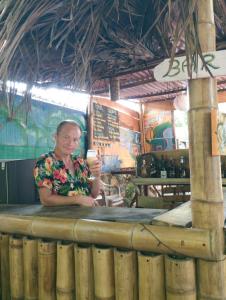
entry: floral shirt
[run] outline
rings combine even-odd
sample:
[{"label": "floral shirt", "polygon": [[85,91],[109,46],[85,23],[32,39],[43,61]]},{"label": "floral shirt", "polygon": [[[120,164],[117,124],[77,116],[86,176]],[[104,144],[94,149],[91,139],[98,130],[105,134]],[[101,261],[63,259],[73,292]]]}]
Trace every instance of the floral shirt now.
[{"label": "floral shirt", "polygon": [[42,156],[36,163],[34,170],[34,175],[35,181],[37,188],[45,187],[51,190],[55,194],[66,196],[83,195],[90,195],[91,191],[91,184],[88,180],[90,173],[87,165],[83,159],[72,155],[72,158],[75,170],[74,177],[66,167],[63,161],[57,159],[53,151],[52,151],[47,154],[42,155]]}]

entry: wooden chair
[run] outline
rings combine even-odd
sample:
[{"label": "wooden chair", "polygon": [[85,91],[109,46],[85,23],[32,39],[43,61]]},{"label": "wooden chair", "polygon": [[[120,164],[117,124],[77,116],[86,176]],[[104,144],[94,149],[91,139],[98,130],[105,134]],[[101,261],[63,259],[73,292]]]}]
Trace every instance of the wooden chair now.
[{"label": "wooden chair", "polygon": [[107,184],[102,181],[103,199],[104,197],[105,205],[108,207],[124,207],[124,203],[123,198],[121,194],[120,186],[118,185],[113,185]]}]

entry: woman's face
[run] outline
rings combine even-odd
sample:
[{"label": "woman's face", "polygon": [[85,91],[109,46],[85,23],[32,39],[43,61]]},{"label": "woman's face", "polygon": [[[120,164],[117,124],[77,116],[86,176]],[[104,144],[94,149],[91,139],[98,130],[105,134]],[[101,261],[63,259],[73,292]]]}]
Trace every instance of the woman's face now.
[{"label": "woman's face", "polygon": [[78,147],[81,135],[81,133],[80,129],[76,126],[72,124],[65,124],[60,130],[58,134],[55,135],[56,145],[55,149],[62,155],[69,155],[75,151]]}]

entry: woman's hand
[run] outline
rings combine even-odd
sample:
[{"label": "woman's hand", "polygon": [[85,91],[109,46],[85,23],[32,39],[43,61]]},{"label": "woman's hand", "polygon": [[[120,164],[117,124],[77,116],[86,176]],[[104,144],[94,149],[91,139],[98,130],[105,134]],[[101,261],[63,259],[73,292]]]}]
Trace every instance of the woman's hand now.
[{"label": "woman's hand", "polygon": [[95,199],[93,197],[80,195],[75,195],[77,196],[73,196],[75,200],[75,204],[78,204],[82,206],[88,207],[92,207],[99,206]]},{"label": "woman's hand", "polygon": [[91,173],[95,178],[99,178],[101,175],[102,162],[100,156],[97,156],[97,158],[92,164],[89,168]]}]

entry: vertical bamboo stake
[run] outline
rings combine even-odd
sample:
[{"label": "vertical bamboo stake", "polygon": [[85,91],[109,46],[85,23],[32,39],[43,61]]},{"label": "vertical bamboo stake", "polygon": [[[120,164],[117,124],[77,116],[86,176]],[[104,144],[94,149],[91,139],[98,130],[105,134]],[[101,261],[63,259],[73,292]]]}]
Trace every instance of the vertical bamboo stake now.
[{"label": "vertical bamboo stake", "polygon": [[[192,216],[193,227],[214,230],[218,233],[216,245],[218,246],[213,256],[219,260],[223,259],[223,229],[224,219],[223,202],[222,183],[220,165],[220,156],[211,157],[211,108],[218,109],[217,98],[216,80],[212,78],[205,79],[189,80],[189,96],[190,100],[189,121],[189,137],[190,143],[189,154],[190,158],[191,180]],[[216,51],[216,42],[213,5],[213,0],[198,0],[197,4],[198,10],[198,29],[200,45],[203,52]],[[208,287],[209,292],[206,296],[211,298],[214,290],[212,276],[208,276],[204,286]],[[209,270],[203,269],[202,264],[198,263],[198,274],[206,272],[210,275],[213,271],[213,264],[208,264]],[[216,282],[224,282],[223,266],[220,267],[220,272],[216,273]],[[224,297],[224,290],[222,286],[218,294]],[[202,280],[199,284],[199,291],[204,289]],[[199,299],[202,299],[199,295]]]},{"label": "vertical bamboo stake", "polygon": [[56,298],[56,246],[55,242],[38,241],[38,287],[39,299],[44,300],[55,300]]},{"label": "vertical bamboo stake", "polygon": [[196,291],[195,268],[195,260],[191,258],[174,258],[167,256],[165,258],[165,263],[166,285],[166,290],[167,300],[181,300],[179,299],[188,300],[196,300]]},{"label": "vertical bamboo stake", "polygon": [[[211,295],[211,299],[226,299],[226,257],[224,257],[223,261],[214,262],[210,261],[206,261],[201,259],[198,260],[198,266],[197,264],[198,273],[197,273],[199,285],[199,299],[210,299],[208,295],[212,294]],[[219,275],[217,274],[221,274],[223,273],[224,275],[224,279],[219,281]],[[210,281],[212,281],[210,285],[206,284],[206,283]]]},{"label": "vertical bamboo stake", "polygon": [[94,286],[93,269],[92,250],[91,246],[87,245],[75,245],[74,249],[75,263],[75,284],[76,296],[76,300],[94,300]]},{"label": "vertical bamboo stake", "polygon": [[138,252],[138,267],[139,289],[139,299],[146,300],[165,300],[165,281],[164,276],[165,272],[164,267],[164,256],[156,254],[144,252]]},{"label": "vertical bamboo stake", "polygon": [[10,295],[10,284],[9,265],[9,236],[5,234],[1,234],[1,274],[2,292],[2,300],[10,300],[11,296]]},{"label": "vertical bamboo stake", "polygon": [[24,299],[27,300],[34,300],[38,299],[38,241],[34,239],[27,238],[23,238],[23,256],[24,278]]},{"label": "vertical bamboo stake", "polygon": [[115,288],[116,300],[137,300],[138,298],[137,275],[137,256],[135,251],[127,250],[129,251],[116,249],[114,251],[115,279]]},{"label": "vertical bamboo stake", "polygon": [[23,242],[22,238],[19,238],[11,236],[9,242],[9,253],[10,273],[10,283],[11,295],[11,299],[15,299],[22,300],[24,299],[24,294],[23,289],[24,285],[23,266]]},{"label": "vertical bamboo stake", "polygon": [[114,262],[113,249],[108,247],[106,248],[102,247],[98,246],[100,247],[94,247],[93,250],[93,259],[94,269],[95,295],[95,299],[102,300],[106,299],[110,300],[114,300],[115,298],[114,277]]},{"label": "vertical bamboo stake", "polygon": [[57,278],[56,282],[57,292],[57,300],[73,300],[74,298],[74,251],[74,247],[73,243],[58,242],[57,245]]}]

